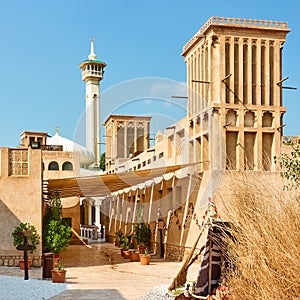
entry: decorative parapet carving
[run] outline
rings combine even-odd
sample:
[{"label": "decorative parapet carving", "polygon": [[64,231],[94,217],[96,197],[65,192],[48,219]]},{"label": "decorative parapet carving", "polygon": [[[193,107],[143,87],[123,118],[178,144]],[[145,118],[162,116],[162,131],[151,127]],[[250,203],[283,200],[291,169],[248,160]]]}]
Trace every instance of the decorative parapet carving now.
[{"label": "decorative parapet carving", "polygon": [[125,123],[123,122],[119,122],[118,120],[117,124],[117,128],[124,128],[125,127]]},{"label": "decorative parapet carving", "polygon": [[127,124],[127,128],[134,128],[135,127],[135,123],[133,122],[128,122]]},{"label": "decorative parapet carving", "polygon": [[145,128],[144,127],[144,123],[142,122],[138,122],[137,127],[139,129]]},{"label": "decorative parapet carving", "polygon": [[279,30],[290,31],[288,27],[288,22],[283,22],[267,20],[258,20],[239,18],[229,18],[213,16],[209,19],[191,39],[187,42],[183,48],[183,53],[187,51],[198,39],[204,36],[207,29],[212,25],[225,26],[241,27],[248,28],[255,28],[268,29]]}]

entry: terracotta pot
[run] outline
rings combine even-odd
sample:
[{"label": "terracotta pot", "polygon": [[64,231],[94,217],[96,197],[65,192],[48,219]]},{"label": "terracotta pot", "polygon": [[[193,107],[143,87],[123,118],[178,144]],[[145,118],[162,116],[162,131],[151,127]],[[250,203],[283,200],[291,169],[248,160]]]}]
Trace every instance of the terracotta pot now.
[{"label": "terracotta pot", "polygon": [[139,253],[133,252],[131,252],[130,257],[131,262],[138,262],[139,260]]},{"label": "terracotta pot", "polygon": [[64,283],[65,281],[66,274],[66,270],[52,270],[52,282],[55,283]]},{"label": "terracotta pot", "polygon": [[141,265],[149,265],[150,263],[150,255],[146,255],[142,254],[144,255],[140,255],[140,259]]},{"label": "terracotta pot", "polygon": [[124,259],[130,259],[131,254],[130,250],[123,250],[123,255]]},{"label": "terracotta pot", "polygon": [[[24,259],[19,259],[19,261],[20,269],[23,270],[25,269],[25,266]],[[32,260],[30,259],[28,259],[28,269],[30,269]]]}]

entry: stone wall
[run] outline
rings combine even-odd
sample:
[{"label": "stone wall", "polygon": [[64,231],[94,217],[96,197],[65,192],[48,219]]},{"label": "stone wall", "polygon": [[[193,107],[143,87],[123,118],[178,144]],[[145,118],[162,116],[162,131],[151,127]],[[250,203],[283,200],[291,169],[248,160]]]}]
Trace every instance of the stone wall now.
[{"label": "stone wall", "polygon": [[[20,259],[23,259],[23,255],[19,255],[21,256],[0,256],[0,268],[1,266],[12,267],[19,267],[20,263],[19,262]],[[30,258],[32,262],[31,265],[33,267],[41,267],[42,265],[42,257],[40,256],[29,256],[29,260]]]}]

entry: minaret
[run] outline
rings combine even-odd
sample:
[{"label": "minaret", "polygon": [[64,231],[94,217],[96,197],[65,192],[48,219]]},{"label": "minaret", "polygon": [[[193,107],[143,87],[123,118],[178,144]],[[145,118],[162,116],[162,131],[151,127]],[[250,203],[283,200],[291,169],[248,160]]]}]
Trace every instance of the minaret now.
[{"label": "minaret", "polygon": [[88,59],[83,62],[80,66],[82,70],[82,80],[86,82],[86,144],[86,148],[94,153],[95,157],[95,162],[99,167],[100,163],[100,81],[102,80],[104,71],[105,63],[97,59],[94,49],[94,40],[95,39],[91,38],[90,55],[89,53]]}]

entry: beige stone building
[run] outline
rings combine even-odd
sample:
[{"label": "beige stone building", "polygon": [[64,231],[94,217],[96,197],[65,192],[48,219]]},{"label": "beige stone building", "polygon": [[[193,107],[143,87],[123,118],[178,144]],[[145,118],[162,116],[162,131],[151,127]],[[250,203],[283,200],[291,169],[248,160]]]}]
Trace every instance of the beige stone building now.
[{"label": "beige stone building", "polygon": [[[17,251],[13,244],[12,233],[16,227],[22,222],[27,222],[35,226],[39,234],[41,234],[42,226],[42,182],[41,178],[42,174],[42,153],[41,149],[23,148],[8,148],[2,147],[0,150],[0,216],[1,223],[0,242],[0,265],[12,266],[19,264],[19,257],[23,255],[22,251]],[[33,254],[33,264],[36,266],[40,265],[42,250],[39,246]]]},{"label": "beige stone building", "polygon": [[[44,185],[48,179],[53,179],[73,177],[79,175],[80,159],[80,153],[75,151],[66,151],[65,146],[62,139],[57,139],[58,132],[54,141],[60,144],[51,144],[51,139],[46,132],[35,132],[25,131],[20,134],[20,146],[14,149],[8,148],[1,148],[0,165],[1,165],[0,186],[0,192],[1,206],[0,213],[2,225],[5,229],[0,232],[1,239],[0,254],[0,265],[18,265],[19,259],[24,253],[20,251],[17,251],[13,245],[12,233],[15,227],[21,223],[27,222],[35,226],[39,235],[42,236],[42,221],[44,208],[48,195],[44,194],[45,189]],[[77,196],[65,199],[62,199],[63,211],[62,217],[66,219],[76,232],[80,235],[80,198]],[[33,266],[41,266],[42,250],[42,242],[41,241],[38,249],[29,256],[33,259]]]},{"label": "beige stone building", "polygon": [[[98,60],[94,51],[94,42],[92,38],[89,57],[79,66],[82,70],[82,78],[86,83],[86,147],[78,144],[59,135],[58,130],[55,135],[51,137],[45,132],[39,132],[25,131],[20,134],[20,144],[16,149],[1,148],[0,164],[1,168],[0,179],[0,193],[1,205],[0,214],[4,230],[0,234],[0,265],[18,265],[19,256],[23,256],[21,252],[17,251],[13,245],[12,233],[15,227],[21,222],[28,222],[36,227],[38,234],[42,237],[42,221],[45,204],[49,196],[46,183],[50,180],[66,178],[72,178],[82,176],[99,174],[99,126],[100,82],[103,77],[103,68],[107,65]],[[84,197],[80,198],[78,193],[70,197],[62,198],[63,216],[79,235],[81,231],[81,224],[90,225],[95,222],[100,226],[100,198]],[[41,262],[42,249],[41,245],[32,255],[34,259],[33,266],[39,266]]]},{"label": "beige stone building", "polygon": [[[290,30],[285,22],[212,17],[200,29],[183,48],[182,54],[186,63],[188,96],[186,117],[156,135],[156,144],[149,148],[149,116],[128,116],[112,115],[105,121],[106,133],[106,162],[107,174],[102,176],[90,169],[96,169],[99,162],[99,149],[98,122],[100,102],[100,84],[106,64],[96,59],[93,40],[88,60],[81,64],[83,79],[86,83],[87,134],[86,139],[88,149],[63,139],[57,134],[51,138],[45,133],[25,132],[21,133],[21,146],[15,149],[1,148],[0,167],[0,194],[1,206],[0,215],[6,229],[0,233],[0,265],[14,264],[18,254],[12,244],[11,233],[18,222],[31,222],[41,234],[44,183],[57,180],[62,192],[71,198],[65,201],[64,217],[69,218],[72,225],[79,233],[79,225],[105,224],[107,240],[113,241],[116,231],[120,229],[125,233],[132,232],[136,222],[142,220],[150,225],[152,233],[152,249],[157,256],[179,259],[191,248],[202,226],[210,214],[216,215],[212,202],[216,191],[228,188],[225,184],[227,174],[241,171],[274,173],[278,168],[273,158],[281,153],[283,118],[286,109],[282,104],[282,84],[284,80],[282,72],[283,47],[287,34]],[[91,183],[91,193],[72,181],[83,175],[92,175],[91,180],[101,179],[97,184]],[[121,174],[117,185],[110,189],[108,182],[118,179],[118,174]],[[35,254],[36,265],[40,263],[41,251],[40,247]],[[147,170],[147,180],[143,181],[139,176],[143,170]],[[175,171],[167,172],[169,166],[180,166]],[[204,235],[197,246],[204,244]],[[73,184],[71,189],[66,184]]]},{"label": "beige stone building", "polygon": [[[206,119],[211,131],[211,137],[219,141],[224,141],[227,150],[226,165],[227,169],[250,170],[275,170],[273,157],[280,153],[283,114],[287,110],[282,105],[282,55],[286,34],[290,31],[287,23],[261,20],[253,20],[212,17],[207,22],[184,47],[183,54],[187,67],[187,83],[190,91],[188,101],[189,120],[193,129],[193,134],[196,138],[193,142],[194,146],[201,142],[201,151],[204,155],[203,148],[206,140],[213,151],[219,148],[217,156],[222,157],[223,145],[213,145],[214,141],[205,136],[204,122],[198,122]],[[211,159],[211,168],[220,168],[224,162],[217,159]],[[215,133],[220,129],[219,138]]]},{"label": "beige stone building", "polygon": [[[193,245],[199,231],[199,226],[212,208],[211,202],[217,190],[231,188],[223,185],[229,172],[245,171],[258,172],[262,171],[273,172],[280,168],[275,163],[274,157],[281,154],[283,118],[286,109],[282,104],[282,82],[284,81],[282,71],[283,47],[287,34],[290,30],[286,22],[229,18],[211,17],[185,45],[182,54],[186,62],[188,95],[186,117],[157,136],[157,143],[151,148],[124,162],[122,171],[129,171],[181,164],[194,163],[195,165],[160,177],[136,186],[132,186],[113,193],[108,197],[110,201],[105,202],[105,211],[109,214],[108,237],[113,240],[115,231],[119,229],[127,233],[131,232],[141,210],[145,222],[150,224],[153,233],[152,240],[154,252],[159,256],[179,258]],[[205,242],[201,239],[199,246]],[[116,168],[113,172],[121,172]]]},{"label": "beige stone building", "polygon": [[134,159],[134,157],[145,151],[149,148],[150,128],[150,123],[151,117],[146,116],[110,115],[104,123],[106,135],[106,145],[105,149],[106,165],[106,173],[121,172],[126,167],[121,165],[130,158]]}]

